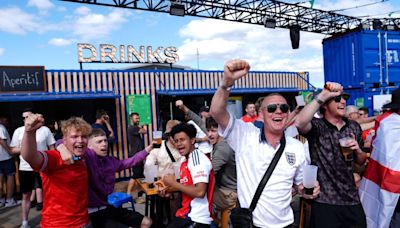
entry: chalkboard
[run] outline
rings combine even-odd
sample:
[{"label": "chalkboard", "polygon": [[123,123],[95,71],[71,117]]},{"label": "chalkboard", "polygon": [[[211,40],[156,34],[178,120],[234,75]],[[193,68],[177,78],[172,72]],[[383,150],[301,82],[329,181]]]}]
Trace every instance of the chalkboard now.
[{"label": "chalkboard", "polygon": [[44,66],[0,66],[0,92],[45,92],[46,90],[45,70]]},{"label": "chalkboard", "polygon": [[130,114],[134,112],[138,113],[140,117],[140,124],[151,124],[151,120],[150,95],[144,94],[146,95],[127,95],[126,98],[126,109],[129,117]]}]

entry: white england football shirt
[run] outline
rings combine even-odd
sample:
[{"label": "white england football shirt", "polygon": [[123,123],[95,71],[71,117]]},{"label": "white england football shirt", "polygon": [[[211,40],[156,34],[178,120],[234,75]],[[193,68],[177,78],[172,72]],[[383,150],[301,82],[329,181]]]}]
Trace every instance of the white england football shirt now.
[{"label": "white england football shirt", "polygon": [[[293,223],[294,217],[290,205],[292,197],[292,188],[293,184],[299,185],[302,181],[302,170],[305,163],[304,147],[302,143],[295,139],[286,136],[286,146],[280,159],[261,195],[253,214],[253,221],[256,227],[284,227]],[[219,128],[219,133],[224,137],[235,152],[235,156],[237,172],[237,181],[238,197],[241,207],[248,208],[250,205],[256,190],[260,182],[272,160],[279,147],[275,148],[265,142],[260,142],[261,131],[251,123],[244,123],[243,121],[236,119],[230,113],[230,119],[227,128],[223,131]]]}]

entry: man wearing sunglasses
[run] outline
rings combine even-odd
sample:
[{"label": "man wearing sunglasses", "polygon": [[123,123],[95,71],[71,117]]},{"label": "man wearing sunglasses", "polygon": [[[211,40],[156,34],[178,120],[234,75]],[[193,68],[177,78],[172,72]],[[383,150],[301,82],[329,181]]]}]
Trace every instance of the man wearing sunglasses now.
[{"label": "man wearing sunglasses", "polygon": [[[287,140],[281,157],[261,195],[252,214],[255,227],[290,227],[294,220],[293,212],[290,207],[292,192],[292,186],[294,185],[303,193],[302,181],[303,169],[305,162],[305,155],[302,143],[290,137],[285,137],[284,133],[285,126],[288,118],[289,107],[284,97],[279,94],[270,94],[263,99],[261,106],[264,124],[262,128],[258,128],[251,123],[246,123],[239,119],[235,119],[233,115],[227,111],[227,101],[230,89],[236,81],[243,77],[248,73],[250,66],[245,60],[231,60],[226,63],[224,67],[224,75],[220,86],[214,95],[212,100],[210,112],[211,115],[219,125],[219,134],[226,139],[229,145],[235,152],[235,159],[237,171],[237,187],[239,203],[242,208],[249,208],[251,201],[260,182],[280,146],[280,141],[283,136]],[[313,194],[305,197],[310,198],[316,197],[320,191],[317,182]]]},{"label": "man wearing sunglasses", "polygon": [[[311,163],[318,166],[318,180],[321,185],[321,195],[312,203],[311,221],[312,227],[366,227],[366,222],[365,215],[359,197],[353,174],[353,165],[356,163],[361,165],[365,163],[366,155],[360,148],[362,147],[361,128],[358,123],[345,117],[346,111],[346,105],[349,95],[343,92],[343,88],[339,83],[328,82],[322,92],[317,95],[313,101],[303,108],[303,109],[298,115],[296,121],[296,126],[301,134],[307,138],[309,145]],[[350,137],[351,139],[347,141],[347,145],[353,152],[353,161],[345,160],[340,148],[339,138]],[[318,110],[323,114],[323,118],[319,119],[313,117]]]}]

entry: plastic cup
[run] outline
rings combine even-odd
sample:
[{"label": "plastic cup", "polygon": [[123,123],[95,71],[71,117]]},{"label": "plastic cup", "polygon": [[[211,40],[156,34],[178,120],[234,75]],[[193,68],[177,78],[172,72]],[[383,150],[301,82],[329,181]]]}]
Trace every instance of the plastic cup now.
[{"label": "plastic cup", "polygon": [[318,167],[314,165],[305,165],[303,171],[303,185],[305,189],[305,194],[310,195],[314,194],[313,193],[314,187],[317,179],[317,175]]},{"label": "plastic cup", "polygon": [[160,148],[162,143],[162,131],[153,131],[153,147],[156,148]]},{"label": "plastic cup", "polygon": [[146,183],[151,184],[154,182],[154,178],[157,178],[158,169],[158,165],[145,165],[144,167],[144,171],[145,181]]},{"label": "plastic cup", "polygon": [[305,106],[305,104],[304,97],[301,95],[295,97],[297,105],[297,106],[302,107],[300,106]]},{"label": "plastic cup", "polygon": [[353,152],[348,145],[348,141],[352,139],[351,137],[345,137],[340,139],[339,138],[340,148],[346,162],[354,161],[353,160]]}]

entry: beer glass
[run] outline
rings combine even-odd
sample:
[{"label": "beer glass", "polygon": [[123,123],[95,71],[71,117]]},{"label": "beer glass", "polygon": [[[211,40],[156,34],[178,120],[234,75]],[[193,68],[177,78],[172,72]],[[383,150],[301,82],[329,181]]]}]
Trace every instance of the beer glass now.
[{"label": "beer glass", "polygon": [[352,138],[350,137],[346,137],[339,139],[340,147],[342,153],[344,157],[346,162],[354,161],[353,160],[353,152],[348,145],[350,140],[352,140]]},{"label": "beer glass", "polygon": [[162,143],[162,132],[160,131],[153,131],[153,148],[160,148]]}]

